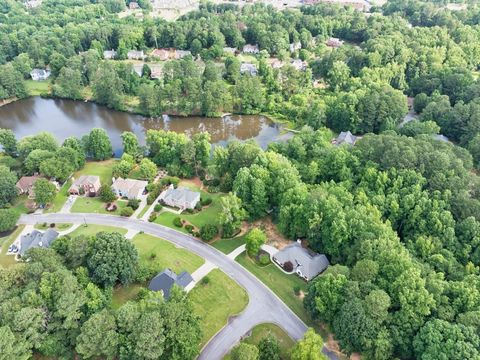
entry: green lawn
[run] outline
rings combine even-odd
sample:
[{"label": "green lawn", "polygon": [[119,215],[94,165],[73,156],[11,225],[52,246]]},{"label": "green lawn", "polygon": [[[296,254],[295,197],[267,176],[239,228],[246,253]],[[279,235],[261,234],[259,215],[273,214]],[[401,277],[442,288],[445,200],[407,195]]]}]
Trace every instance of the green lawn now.
[{"label": "green lawn", "polygon": [[[68,223],[62,223],[60,224],[55,224],[55,225],[54,229],[57,231],[64,231],[70,228],[74,224]],[[34,225],[34,228],[40,230],[45,230],[49,228],[50,228],[50,223],[38,223]]]},{"label": "green lawn", "polygon": [[50,81],[40,81],[26,80],[25,82],[25,86],[30,96],[38,96],[42,94],[43,93],[49,93],[50,91]]},{"label": "green lawn", "polygon": [[[289,359],[289,353],[292,348],[295,344],[295,342],[285,331],[275,324],[266,323],[255,326],[251,331],[251,335],[242,341],[249,344],[258,345],[263,338],[271,334],[278,340],[280,348],[280,355],[281,359]],[[228,354],[223,360],[227,360],[231,358]]]},{"label": "green lawn", "polygon": [[261,267],[248,257],[245,252],[236,258],[237,263],[238,262],[253,274],[274,292],[277,296],[281,298],[290,309],[294,312],[308,325],[313,326],[312,321],[304,309],[302,299],[296,296],[293,290],[294,286],[298,285],[304,291],[306,291],[307,286],[305,281],[304,281],[294,274],[289,275],[282,272],[275,264],[271,263],[269,265]]},{"label": "green lawn", "polygon": [[64,184],[57,193],[54,200],[53,201],[48,208],[43,211],[47,213],[59,212],[65,203],[69,195],[68,191],[72,183],[71,180],[66,181]]},{"label": "green lawn", "polygon": [[109,159],[109,160],[94,162],[87,162],[84,167],[84,168],[75,173],[74,176],[76,179],[82,175],[94,175],[99,176],[102,184],[106,184],[110,185],[112,182],[112,168],[117,160],[115,159]]},{"label": "green lawn", "polygon": [[143,217],[143,216],[148,210],[148,209],[152,206],[147,204],[140,212],[137,217],[139,219]]},{"label": "green lawn", "polygon": [[166,268],[169,268],[176,272],[177,274],[182,271],[187,271],[191,273],[197,269],[204,263],[204,259],[183,248],[179,248],[167,241],[147,234],[137,234],[132,240],[138,251],[141,260],[150,263],[157,268],[159,272]]},{"label": "green lawn", "polygon": [[76,237],[81,235],[90,236],[97,234],[99,232],[103,231],[112,232],[116,232],[120,233],[124,235],[127,233],[127,229],[120,228],[111,226],[107,226],[91,224],[88,224],[86,227],[82,225],[73,231],[67,234],[71,237]]},{"label": "green lawn", "polygon": [[1,248],[0,253],[0,267],[6,268],[11,266],[17,263],[15,260],[15,256],[11,255],[6,255],[8,248],[24,229],[24,225],[20,225],[11,233],[0,238],[0,244]]},{"label": "green lawn", "polygon": [[101,201],[100,198],[96,197],[95,198],[89,197],[79,196],[76,200],[71,209],[71,213],[97,213],[104,214],[119,215],[122,208],[126,207],[127,201],[122,200],[118,200],[114,203],[117,205],[117,210],[110,212],[105,209],[106,204]]},{"label": "green lawn", "polygon": [[28,196],[26,195],[21,195],[14,199],[13,206],[12,206],[17,212],[21,214],[25,214],[29,212],[29,210],[26,205],[28,200]]},{"label": "green lawn", "polygon": [[132,284],[125,286],[119,286],[113,290],[112,300],[111,304],[114,309],[117,309],[122,306],[126,302],[136,298],[136,297],[139,292],[143,287],[141,284]]},{"label": "green lawn", "polygon": [[221,271],[216,269],[207,275],[210,280],[209,284],[197,284],[195,288],[191,291],[189,295],[194,304],[195,313],[200,316],[203,335],[201,343],[201,348],[205,345],[211,337],[215,335],[227,322],[229,317],[241,313],[248,303],[248,296],[244,289]]},{"label": "green lawn", "polygon": [[240,246],[244,244],[245,244],[245,240],[244,236],[240,236],[238,237],[227,239],[221,239],[214,242],[211,245],[225,254],[228,254]]}]

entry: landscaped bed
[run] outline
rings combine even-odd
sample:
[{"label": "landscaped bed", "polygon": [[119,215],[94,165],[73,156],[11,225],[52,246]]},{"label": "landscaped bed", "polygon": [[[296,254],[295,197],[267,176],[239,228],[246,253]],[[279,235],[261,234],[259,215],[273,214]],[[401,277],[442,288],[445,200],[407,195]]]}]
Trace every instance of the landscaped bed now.
[{"label": "landscaped bed", "polygon": [[117,209],[113,211],[107,211],[105,203],[101,201],[99,197],[91,197],[79,196],[75,201],[71,209],[71,213],[97,213],[104,214],[119,215],[122,209],[127,206],[127,201],[122,200],[118,200],[115,202]]}]

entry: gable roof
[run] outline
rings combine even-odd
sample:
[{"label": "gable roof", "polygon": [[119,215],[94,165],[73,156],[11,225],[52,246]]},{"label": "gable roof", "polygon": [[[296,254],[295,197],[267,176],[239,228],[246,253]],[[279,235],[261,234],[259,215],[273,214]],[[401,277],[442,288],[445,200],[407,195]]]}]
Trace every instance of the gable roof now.
[{"label": "gable roof", "polygon": [[281,264],[287,262],[291,262],[295,270],[300,270],[303,275],[309,280],[313,278],[325,270],[328,266],[329,262],[325,255],[316,253],[312,254],[299,243],[296,242],[289,245],[275,254],[274,259]]},{"label": "gable roof", "polygon": [[183,202],[187,202],[189,203],[198,199],[200,195],[200,193],[199,192],[195,192],[187,188],[179,186],[179,187],[175,189],[171,185],[165,192],[164,198],[163,196],[164,201],[168,202],[169,198],[177,202],[181,201]]},{"label": "gable roof", "polygon": [[168,268],[163,271],[155,276],[150,282],[148,288],[152,291],[162,291],[165,299],[168,299],[170,296],[170,290],[175,283],[178,287],[184,288],[190,284],[194,280],[189,273],[184,271],[178,277],[175,272]]},{"label": "gable roof", "polygon": [[138,197],[143,191],[148,184],[148,182],[134,179],[128,179],[118,178],[114,180],[112,186],[113,188],[125,195],[128,195],[128,197]]},{"label": "gable roof", "polygon": [[40,176],[36,175],[32,176],[25,176],[21,177],[17,183],[16,182],[16,187],[20,189],[23,193],[24,192],[30,191],[36,181],[36,180],[40,178]]},{"label": "gable roof", "polygon": [[346,143],[352,145],[354,145],[356,141],[357,137],[353,135],[350,131],[346,131],[348,132],[341,132],[337,138],[336,140],[336,144],[339,145]]},{"label": "gable roof", "polygon": [[38,247],[48,248],[51,244],[58,236],[58,232],[50,228],[43,233],[37,230],[34,230],[30,233],[22,236],[20,240],[20,255],[23,256],[28,249]]}]

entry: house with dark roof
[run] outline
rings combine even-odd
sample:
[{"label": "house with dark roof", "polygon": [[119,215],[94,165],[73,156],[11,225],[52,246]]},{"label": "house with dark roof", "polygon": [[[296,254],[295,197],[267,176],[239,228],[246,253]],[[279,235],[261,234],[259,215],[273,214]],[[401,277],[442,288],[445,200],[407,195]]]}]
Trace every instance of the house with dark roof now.
[{"label": "house with dark roof", "polygon": [[20,247],[19,253],[22,257],[28,249],[41,247],[44,248],[48,248],[54,240],[58,237],[59,233],[53,229],[49,228],[43,233],[37,230],[33,230],[32,232],[22,236],[20,240]]},{"label": "house with dark roof", "polygon": [[152,291],[161,291],[165,300],[169,299],[171,290],[174,284],[183,289],[187,288],[190,285],[194,282],[192,276],[188,272],[184,271],[178,275],[171,269],[168,268],[163,271],[155,276],[149,283],[148,289]]},{"label": "house with dark roof", "polygon": [[200,200],[200,193],[191,190],[183,187],[179,187],[175,189],[173,185],[170,185],[167,189],[162,192],[159,197],[159,200],[164,202],[166,205],[178,208],[183,210],[188,209],[194,209],[197,204]]},{"label": "house with dark roof", "polygon": [[329,266],[329,262],[327,258],[324,254],[312,253],[301,245],[300,241],[291,244],[278,252],[273,256],[273,260],[282,267],[289,261],[293,266],[293,269],[297,275],[301,277],[307,281],[311,280],[321,273]]},{"label": "house with dark roof", "polygon": [[339,146],[343,144],[354,145],[356,145],[355,144],[357,140],[357,136],[355,136],[349,131],[345,132],[341,132],[337,138],[333,140],[333,144],[334,144],[337,146]]}]

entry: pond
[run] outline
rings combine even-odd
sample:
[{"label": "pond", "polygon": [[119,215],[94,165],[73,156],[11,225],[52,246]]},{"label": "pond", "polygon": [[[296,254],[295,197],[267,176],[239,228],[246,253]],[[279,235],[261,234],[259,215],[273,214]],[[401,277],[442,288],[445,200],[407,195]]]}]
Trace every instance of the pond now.
[{"label": "pond", "polygon": [[42,131],[50,132],[60,141],[71,136],[81,137],[95,127],[104,128],[110,136],[115,154],[120,155],[122,151],[122,146],[120,134],[125,131],[131,131],[137,135],[141,144],[145,144],[145,134],[148,129],[168,130],[191,135],[198,132],[207,131],[211,136],[211,143],[224,146],[228,141],[236,139],[241,140],[254,139],[261,147],[266,148],[270,142],[284,139],[289,136],[281,133],[281,125],[273,123],[267,117],[256,115],[242,116],[238,115],[215,118],[193,117],[175,117],[165,115],[161,118],[148,118],[138,115],[112,110],[94,103],[55,99],[46,99],[39,97],[31,97],[0,107],[0,128],[12,129],[18,138],[36,134]]}]

